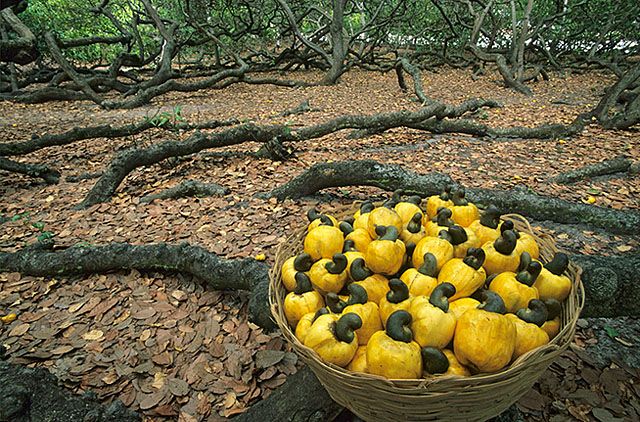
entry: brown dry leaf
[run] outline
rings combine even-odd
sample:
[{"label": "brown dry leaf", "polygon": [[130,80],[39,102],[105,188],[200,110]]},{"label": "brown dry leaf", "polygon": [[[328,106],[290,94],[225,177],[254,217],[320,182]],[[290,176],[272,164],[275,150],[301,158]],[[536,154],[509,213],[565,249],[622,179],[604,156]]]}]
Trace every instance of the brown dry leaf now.
[{"label": "brown dry leaf", "polygon": [[196,417],[189,414],[185,412],[180,412],[178,419],[178,422],[198,422],[198,420]]},{"label": "brown dry leaf", "polygon": [[279,363],[283,359],[285,355],[285,351],[275,350],[261,350],[256,353],[255,358],[256,368],[261,369],[271,367]]},{"label": "brown dry leaf", "polygon": [[73,350],[74,348],[73,346],[69,345],[61,345],[63,346],[59,346],[51,350],[51,353],[55,355],[62,355],[67,353]]},{"label": "brown dry leaf", "polygon": [[94,329],[82,335],[82,339],[89,341],[96,341],[102,339],[104,335],[103,331],[96,329]]},{"label": "brown dry leaf", "polygon": [[237,400],[236,394],[233,392],[228,392],[223,403],[223,405],[226,409],[230,409],[232,407],[236,404]]},{"label": "brown dry leaf", "polygon": [[176,378],[168,378],[168,387],[170,392],[174,395],[180,397],[184,396],[188,394],[190,390],[189,385],[184,380]]},{"label": "brown dry leaf", "polygon": [[82,314],[88,312],[92,310],[101,303],[102,299],[101,298],[97,296],[93,296],[83,305],[77,312],[78,314]]},{"label": "brown dry leaf", "polygon": [[10,337],[19,336],[17,337],[24,335],[29,329],[31,324],[25,323],[18,325],[11,329],[11,330],[8,335]]},{"label": "brown dry leaf", "polygon": [[125,310],[122,314],[113,321],[113,325],[115,325],[119,324],[123,322],[131,316],[131,314],[129,310]]},{"label": "brown dry leaf", "polygon": [[172,297],[180,302],[184,301],[187,299],[187,295],[184,291],[180,290],[174,290],[171,294]]},{"label": "brown dry leaf", "polygon": [[135,319],[142,320],[147,319],[153,317],[156,313],[155,309],[151,307],[150,307],[143,309],[131,315]]},{"label": "brown dry leaf", "polygon": [[153,412],[159,415],[169,417],[172,416],[177,416],[177,412],[170,403],[156,407]]},{"label": "brown dry leaf", "polygon": [[150,338],[152,333],[150,329],[144,329],[139,338],[140,341],[145,342]]},{"label": "brown dry leaf", "polygon": [[111,372],[100,379],[105,383],[105,384],[110,385],[114,384],[119,378],[119,377],[116,372]]},{"label": "brown dry leaf", "polygon": [[593,415],[598,421],[605,422],[622,422],[625,420],[622,418],[616,418],[612,413],[605,409],[601,408],[595,408],[591,410]]},{"label": "brown dry leaf", "polygon": [[164,391],[161,390],[155,393],[147,394],[142,393],[137,395],[137,398],[139,402],[140,409],[145,410],[150,409],[157,406],[164,397],[165,396]]},{"label": "brown dry leaf", "polygon": [[71,313],[75,313],[85,304],[87,300],[85,299],[69,307],[68,310]]},{"label": "brown dry leaf", "polygon": [[165,374],[161,372],[156,372],[154,376],[154,382],[151,384],[153,388],[157,389],[161,389],[164,387],[166,378],[167,378],[166,374]]},{"label": "brown dry leaf", "polygon": [[166,366],[172,364],[173,362],[173,356],[170,352],[166,351],[165,352],[155,355],[152,357],[152,361],[157,364],[162,366]]}]

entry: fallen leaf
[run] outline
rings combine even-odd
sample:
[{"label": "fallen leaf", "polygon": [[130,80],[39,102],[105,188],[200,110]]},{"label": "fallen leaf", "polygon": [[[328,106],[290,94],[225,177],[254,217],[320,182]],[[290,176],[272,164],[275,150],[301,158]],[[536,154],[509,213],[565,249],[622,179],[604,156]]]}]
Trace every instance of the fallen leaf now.
[{"label": "fallen leaf", "polygon": [[139,405],[140,409],[145,410],[152,408],[158,405],[160,401],[164,398],[165,395],[163,391],[159,391],[151,394],[139,394]]},{"label": "fallen leaf", "polygon": [[160,372],[156,372],[154,375],[154,382],[151,384],[153,388],[159,389],[163,388],[165,384],[165,381],[167,377],[164,373]]},{"label": "fallen leaf", "polygon": [[157,364],[160,365],[165,366],[169,365],[174,362],[173,361],[173,357],[169,352],[165,351],[165,352],[155,355],[152,357],[152,361]]},{"label": "fallen leaf", "polygon": [[180,397],[187,395],[190,389],[188,384],[184,380],[176,378],[168,378],[168,387],[170,392],[174,395]]},{"label": "fallen leaf", "polygon": [[74,348],[73,346],[69,345],[63,345],[57,347],[52,350],[51,351],[52,354],[57,355],[62,355],[67,353],[73,350]]},{"label": "fallen leaf", "polygon": [[114,384],[119,378],[119,377],[116,372],[112,372],[101,378],[101,379],[105,384],[110,385]]},{"label": "fallen leaf", "polygon": [[102,338],[104,334],[101,330],[96,329],[88,332],[82,335],[82,338],[88,341],[96,341]]},{"label": "fallen leaf", "polygon": [[156,313],[155,309],[151,308],[153,307],[150,307],[143,309],[133,314],[132,313],[132,318],[141,320],[146,319],[153,317]]},{"label": "fallen leaf", "polygon": [[180,290],[174,290],[171,294],[171,296],[175,299],[179,301],[184,301],[187,299],[187,295],[184,291]]},{"label": "fallen leaf", "polygon": [[31,325],[27,323],[23,323],[14,327],[9,333],[8,336],[10,337],[17,336],[21,336],[25,334],[29,329]]},{"label": "fallen leaf", "polygon": [[256,368],[261,369],[267,368],[275,365],[283,359],[285,355],[285,351],[273,350],[261,350],[256,353],[255,358]]}]

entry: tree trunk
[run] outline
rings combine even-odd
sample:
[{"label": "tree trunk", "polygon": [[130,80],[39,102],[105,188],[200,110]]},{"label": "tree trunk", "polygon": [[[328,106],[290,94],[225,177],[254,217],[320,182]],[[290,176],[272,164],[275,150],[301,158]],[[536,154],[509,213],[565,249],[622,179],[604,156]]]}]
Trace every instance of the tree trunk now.
[{"label": "tree trunk", "polygon": [[324,78],[324,83],[327,85],[332,85],[336,83],[344,71],[344,61],[346,57],[346,45],[343,37],[344,25],[344,9],[346,0],[332,0],[332,20],[330,26],[330,32],[332,43],[332,49],[331,66]]}]

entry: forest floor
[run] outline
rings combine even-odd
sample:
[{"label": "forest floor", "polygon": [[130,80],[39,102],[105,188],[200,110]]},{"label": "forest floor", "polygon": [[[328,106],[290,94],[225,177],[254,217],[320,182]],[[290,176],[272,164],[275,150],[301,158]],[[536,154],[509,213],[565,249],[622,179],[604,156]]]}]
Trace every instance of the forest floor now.
[{"label": "forest floor", "polygon": [[[173,139],[185,139],[191,132],[154,129],[133,137],[82,141],[29,154],[24,161],[46,163],[62,171],[61,183],[49,186],[31,178],[0,172],[1,251],[16,251],[48,231],[59,245],[80,244],[178,242],[197,244],[227,258],[264,255],[272,263],[277,245],[294,230],[306,225],[305,210],[317,204],[322,211],[368,198],[380,199],[387,194],[373,187],[329,189],[311,199],[279,202],[254,197],[288,181],[315,163],[348,159],[369,159],[398,164],[417,172],[446,172],[465,186],[507,188],[520,184],[538,193],[576,201],[596,200],[594,206],[640,209],[640,175],[603,177],[565,185],[549,182],[556,174],[620,155],[640,159],[640,131],[606,131],[592,124],[574,139],[538,140],[486,140],[460,135],[435,135],[400,128],[364,139],[350,140],[346,131],[315,140],[295,143],[295,158],[281,163],[252,156],[260,146],[255,142],[209,151],[132,172],[111,201],[82,210],[74,209],[95,183],[95,177],[74,182],[66,179],[101,171],[118,150]],[[18,320],[0,327],[0,342],[9,348],[10,361],[46,367],[75,391],[94,390],[105,402],[117,398],[152,420],[215,420],[238,414],[282,384],[301,365],[279,334],[267,334],[247,320],[246,293],[205,291],[198,282],[182,275],[132,271],[63,279],[0,274],[0,312],[18,312]],[[19,105],[0,101],[0,142],[27,140],[34,134],[59,133],[77,126],[134,123],[181,105],[183,118],[189,123],[232,118],[260,123],[286,123],[293,127],[322,122],[343,114],[369,114],[419,108],[413,93],[400,91],[394,75],[350,70],[336,87],[289,88],[236,84],[219,91],[164,95],[151,105],[134,110],[102,110],[90,102]],[[638,420],[640,413],[640,365],[622,357],[607,360],[589,355],[589,347],[608,339],[637,354],[640,339],[637,320],[625,320],[626,333],[600,320],[581,321],[574,345],[517,405],[529,420]],[[493,73],[472,82],[469,71],[445,70],[423,75],[426,95],[455,105],[475,96],[500,100],[505,107],[481,111],[473,117],[481,123],[502,127],[571,122],[577,114],[591,110],[613,78],[597,72],[531,84],[535,97],[526,97],[501,87]],[[640,248],[640,238],[541,224],[542,229],[555,237],[560,247],[575,253],[608,255]],[[142,203],[139,199],[189,179],[221,184],[232,193],[218,197],[173,199]],[[316,111],[285,117],[277,115],[307,99]],[[317,80],[320,75],[312,71],[294,75],[297,79]]]}]

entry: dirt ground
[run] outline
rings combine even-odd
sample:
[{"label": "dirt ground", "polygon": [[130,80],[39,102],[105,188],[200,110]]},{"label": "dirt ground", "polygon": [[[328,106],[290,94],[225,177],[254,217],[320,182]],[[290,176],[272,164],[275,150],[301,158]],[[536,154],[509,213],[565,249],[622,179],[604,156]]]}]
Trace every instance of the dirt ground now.
[{"label": "dirt ground", "polygon": [[[80,141],[68,146],[48,148],[25,156],[21,161],[47,163],[62,172],[61,183],[49,186],[28,177],[0,172],[0,212],[7,221],[0,225],[0,251],[16,251],[49,231],[58,245],[122,243],[191,242],[227,258],[254,256],[263,252],[271,263],[277,246],[291,231],[305,225],[304,211],[319,202],[322,210],[370,198],[378,199],[386,195],[376,188],[330,189],[312,199],[279,202],[255,198],[254,194],[274,189],[317,162],[370,158],[420,172],[443,171],[466,186],[509,188],[521,183],[536,192],[575,201],[595,198],[595,206],[640,210],[640,176],[613,176],[563,185],[549,182],[557,174],[622,154],[640,160],[639,130],[605,131],[591,124],[575,139],[490,141],[461,135],[433,135],[403,128],[358,140],[347,139],[348,131],[295,144],[295,158],[281,163],[251,156],[260,146],[250,140],[239,146],[214,150],[136,170],[127,177],[112,200],[80,211],[74,209],[95,183],[95,178],[72,183],[65,178],[100,172],[119,150],[172,139],[184,139],[191,133],[151,130],[134,137]],[[12,361],[46,367],[75,391],[95,390],[105,402],[117,398],[152,420],[215,420],[237,414],[267,395],[300,365],[279,334],[267,334],[247,320],[245,293],[205,291],[196,281],[180,275],[132,271],[69,279],[22,277],[18,274],[0,274],[0,312],[18,312],[18,321],[0,327],[0,343],[8,346]],[[286,123],[292,126],[315,124],[343,114],[369,114],[419,108],[414,95],[400,91],[394,75],[350,70],[336,87],[287,88],[236,84],[219,91],[165,95],[147,107],[131,110],[102,110],[90,102],[22,105],[0,102],[0,142],[27,140],[34,134],[59,133],[77,126],[133,123],[180,105],[186,122],[233,118],[261,123]],[[580,353],[598,338],[590,326],[582,327],[574,348],[519,404],[529,420],[615,420],[608,417],[637,419],[640,412],[638,371],[621,363],[591,364]],[[575,116],[592,108],[612,78],[598,73],[558,77],[531,85],[536,96],[527,97],[498,86],[496,73],[472,82],[469,71],[445,70],[422,75],[426,95],[455,105],[475,96],[500,100],[505,107],[482,111],[473,118],[492,126],[534,126],[546,123],[569,123]],[[639,249],[640,236],[615,236],[591,230],[570,230],[542,224],[543,229],[556,237],[559,246],[575,253],[604,255]],[[229,187],[232,193],[219,197],[158,200],[146,205],[139,198],[175,185],[188,178]],[[283,118],[277,115],[307,99],[317,111]],[[297,79],[318,80],[317,72],[295,74]],[[584,378],[584,368],[591,368],[592,379]]]}]

